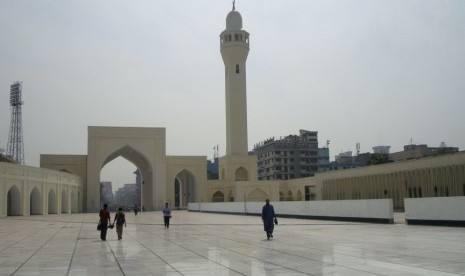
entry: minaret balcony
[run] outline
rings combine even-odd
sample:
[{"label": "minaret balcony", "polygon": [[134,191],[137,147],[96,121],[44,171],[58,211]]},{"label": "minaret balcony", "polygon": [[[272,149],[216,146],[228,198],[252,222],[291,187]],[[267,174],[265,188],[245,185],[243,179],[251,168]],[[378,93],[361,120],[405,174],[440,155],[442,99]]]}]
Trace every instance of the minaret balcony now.
[{"label": "minaret balcony", "polygon": [[235,31],[237,32],[224,31],[220,36],[220,41],[221,45],[225,44],[226,43],[233,43],[239,45],[244,44],[248,45],[249,43],[249,34],[245,31]]}]

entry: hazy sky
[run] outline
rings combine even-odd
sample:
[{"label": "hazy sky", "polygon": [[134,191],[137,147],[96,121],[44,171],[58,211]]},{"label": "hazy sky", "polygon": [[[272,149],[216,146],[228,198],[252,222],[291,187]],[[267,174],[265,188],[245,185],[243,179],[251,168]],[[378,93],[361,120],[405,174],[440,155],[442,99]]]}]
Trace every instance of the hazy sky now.
[{"label": "hazy sky", "polygon": [[[391,152],[399,151],[410,142],[438,147],[441,142],[465,150],[465,1],[429,0],[349,0],[312,0],[237,1],[235,8],[243,15],[243,28],[250,33],[250,50],[247,62],[248,129],[249,149],[264,139],[298,133],[298,129],[317,130],[321,147],[329,139],[331,156],[347,150],[355,151],[356,142],[360,142],[362,152],[371,152],[374,145],[391,145]],[[39,166],[40,154],[87,154],[87,126],[167,127],[167,155],[205,155],[212,158],[214,145],[219,145],[220,155],[225,153],[225,116],[224,69],[220,53],[219,35],[225,28],[225,19],[232,6],[229,0],[129,1],[106,0],[46,1],[0,0],[0,146],[6,149],[10,124],[9,87],[16,80],[23,81],[23,132],[27,165]],[[114,161],[104,168],[102,179],[120,183],[134,182],[131,168],[124,169],[124,177],[114,172],[126,162]]]}]

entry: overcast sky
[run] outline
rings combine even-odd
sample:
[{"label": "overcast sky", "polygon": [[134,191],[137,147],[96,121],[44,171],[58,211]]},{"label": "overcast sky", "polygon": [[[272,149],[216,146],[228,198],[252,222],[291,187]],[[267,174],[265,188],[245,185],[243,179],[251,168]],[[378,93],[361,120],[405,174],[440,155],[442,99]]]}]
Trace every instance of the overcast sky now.
[{"label": "overcast sky", "polygon": [[[344,151],[355,151],[356,142],[361,143],[361,152],[372,152],[372,146],[391,145],[391,152],[399,151],[410,142],[438,147],[441,142],[465,150],[465,1],[431,0],[336,0],[263,0],[245,1],[237,0],[236,7],[243,17],[243,28],[250,33],[250,50],[247,63],[248,129],[249,150],[256,143],[268,138],[297,134],[299,129],[318,131],[320,147],[330,140],[330,157]],[[10,123],[9,86],[16,80],[23,81],[23,130],[26,165],[39,166],[40,154],[87,154],[87,126],[167,127],[167,155],[203,155],[212,158],[214,145],[219,145],[220,155],[225,153],[225,116],[224,71],[219,45],[219,35],[225,28],[225,19],[232,6],[229,0],[128,1],[108,0],[45,1],[0,0],[0,147],[7,148]],[[117,160],[104,167],[101,180],[111,180],[117,185],[134,182],[133,168],[126,166],[125,161]],[[115,173],[125,167],[123,176]]]}]

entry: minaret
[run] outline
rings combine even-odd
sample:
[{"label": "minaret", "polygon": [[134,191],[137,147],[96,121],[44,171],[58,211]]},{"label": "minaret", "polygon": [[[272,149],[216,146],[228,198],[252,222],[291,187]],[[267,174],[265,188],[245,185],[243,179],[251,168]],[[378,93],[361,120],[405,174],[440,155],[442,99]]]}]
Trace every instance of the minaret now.
[{"label": "minaret", "polygon": [[246,89],[246,61],[249,50],[249,33],[242,29],[242,18],[239,12],[235,11],[235,6],[233,2],[233,10],[227,15],[226,22],[226,29],[220,34],[221,52],[222,57],[225,67],[225,83],[226,105],[226,155],[233,156],[246,156],[248,153],[247,128],[247,112]]}]

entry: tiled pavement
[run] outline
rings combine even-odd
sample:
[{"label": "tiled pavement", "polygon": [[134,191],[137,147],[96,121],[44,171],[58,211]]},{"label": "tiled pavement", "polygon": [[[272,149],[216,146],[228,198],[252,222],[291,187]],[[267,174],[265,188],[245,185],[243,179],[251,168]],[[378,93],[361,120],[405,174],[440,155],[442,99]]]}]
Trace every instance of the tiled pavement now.
[{"label": "tiled pavement", "polygon": [[128,224],[124,231],[122,240],[118,241],[114,230],[109,230],[107,241],[101,241],[96,227],[98,214],[82,214],[11,217],[0,219],[0,275],[239,275],[440,275],[465,275],[465,228],[376,224],[294,219],[280,218],[274,234],[274,240],[267,241],[259,217],[196,213],[174,211],[170,229],[164,229],[161,212],[146,212],[137,214],[126,213]]}]

